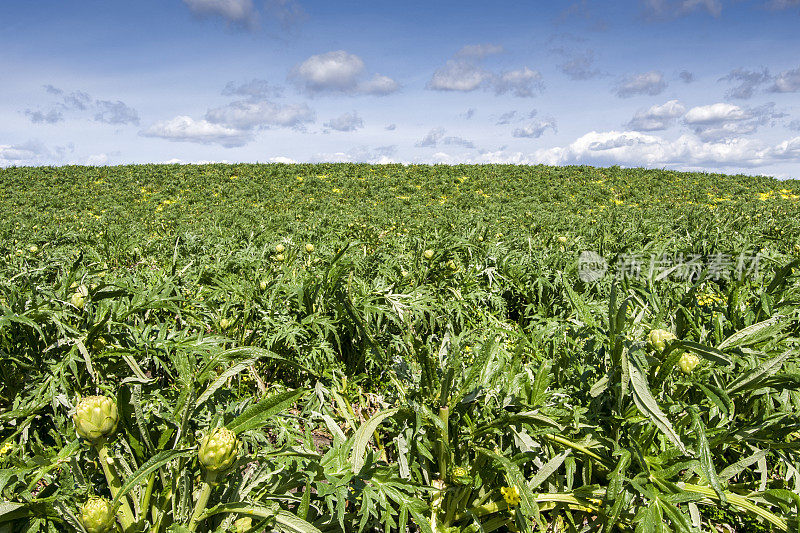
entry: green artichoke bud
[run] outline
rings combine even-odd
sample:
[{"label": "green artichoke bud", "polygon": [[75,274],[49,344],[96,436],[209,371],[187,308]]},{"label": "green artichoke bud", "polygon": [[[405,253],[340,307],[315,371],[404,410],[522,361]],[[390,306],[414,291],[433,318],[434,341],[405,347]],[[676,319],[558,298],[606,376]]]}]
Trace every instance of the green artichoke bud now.
[{"label": "green artichoke bud", "polygon": [[687,374],[691,374],[696,366],[700,363],[700,359],[697,355],[689,353],[683,353],[678,361],[678,365],[683,373]]},{"label": "green artichoke bud", "polygon": [[650,332],[648,336],[648,343],[652,348],[658,352],[661,352],[665,349],[667,342],[678,339],[673,333],[665,330],[657,329]]},{"label": "green artichoke bud", "polygon": [[243,533],[249,531],[252,527],[252,521],[251,517],[243,517],[234,521],[233,523],[236,533]]},{"label": "green artichoke bud", "polygon": [[206,472],[211,473],[216,473],[221,472],[229,468],[235,461],[237,457],[239,442],[234,432],[226,428],[215,428],[202,440],[198,452],[198,458],[200,463]]},{"label": "green artichoke bud", "polygon": [[423,257],[427,260],[433,259],[432,258],[434,254],[433,250],[429,249],[428,249],[423,252]]},{"label": "green artichoke bud", "polygon": [[115,513],[110,501],[104,498],[95,497],[89,499],[81,509],[80,521],[88,533],[104,533],[108,531],[113,527],[115,520]]},{"label": "green artichoke bud", "polygon": [[110,397],[100,396],[89,396],[83,398],[76,407],[73,418],[78,436],[90,441],[94,442],[104,437],[112,435],[116,430],[118,422],[118,412],[116,403],[114,399]]},{"label": "green artichoke bud", "polygon": [[463,485],[467,485],[471,484],[472,480],[467,469],[461,466],[457,466],[452,469],[451,477],[454,484]]}]

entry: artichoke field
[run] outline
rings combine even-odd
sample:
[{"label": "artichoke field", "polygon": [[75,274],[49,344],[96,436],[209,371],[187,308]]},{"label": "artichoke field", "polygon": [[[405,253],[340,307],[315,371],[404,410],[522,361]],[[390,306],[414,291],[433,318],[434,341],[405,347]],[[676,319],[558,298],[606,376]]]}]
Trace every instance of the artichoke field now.
[{"label": "artichoke field", "polygon": [[[789,180],[612,168],[523,166],[283,165],[240,165],[19,168],[0,169],[0,209],[12,215],[0,234],[0,532],[164,533],[281,531],[298,533],[375,531],[440,533],[505,531],[602,532],[797,531],[800,500],[800,183]],[[588,250],[608,263],[608,270],[587,278],[579,263]],[[742,254],[757,259],[757,266],[730,274]],[[632,257],[657,258],[661,272],[631,262]]]}]

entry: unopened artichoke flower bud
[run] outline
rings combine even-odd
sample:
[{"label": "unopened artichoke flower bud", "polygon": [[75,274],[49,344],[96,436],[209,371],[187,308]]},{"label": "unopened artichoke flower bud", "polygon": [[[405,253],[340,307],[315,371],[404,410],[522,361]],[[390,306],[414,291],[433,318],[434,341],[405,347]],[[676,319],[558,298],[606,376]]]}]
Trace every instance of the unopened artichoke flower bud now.
[{"label": "unopened artichoke flower bud", "polygon": [[697,355],[689,353],[683,353],[678,361],[678,365],[682,372],[686,374],[691,374],[696,366],[700,363],[700,359]]},{"label": "unopened artichoke flower bud", "polygon": [[81,522],[88,533],[104,533],[108,531],[113,527],[115,520],[115,514],[111,502],[104,498],[94,497],[89,499],[81,509],[81,514],[80,518]]},{"label": "unopened artichoke flower bud", "polygon": [[661,329],[651,330],[648,336],[648,344],[654,349],[659,352],[661,352],[665,349],[667,342],[678,339],[673,333]]},{"label": "unopened artichoke flower bud", "polygon": [[73,418],[78,436],[93,442],[113,434],[116,430],[118,422],[118,412],[115,400],[110,397],[98,396],[83,397],[76,407]]},{"label": "unopened artichoke flower bud", "polygon": [[433,250],[429,249],[428,249],[423,252],[423,256],[426,260],[430,260],[433,256],[434,254]]},{"label": "unopened artichoke flower bud", "polygon": [[275,252],[279,254],[283,253],[285,250],[285,249],[284,245],[280,244],[279,244],[275,246]]},{"label": "unopened artichoke flower bud", "polygon": [[307,253],[312,253],[314,250],[314,245],[310,243],[308,243],[305,245],[305,249]]},{"label": "unopened artichoke flower bud", "polygon": [[252,521],[251,517],[243,517],[234,521],[233,523],[236,533],[244,533],[248,531],[252,528]]},{"label": "unopened artichoke flower bud", "polygon": [[469,484],[471,481],[468,470],[461,466],[457,466],[452,469],[452,481],[454,484],[465,485]]},{"label": "unopened artichoke flower bud", "polygon": [[239,443],[235,433],[227,428],[215,428],[207,435],[202,439],[198,452],[198,458],[200,463],[206,472],[211,473],[221,472],[229,468],[235,461],[237,457]]}]

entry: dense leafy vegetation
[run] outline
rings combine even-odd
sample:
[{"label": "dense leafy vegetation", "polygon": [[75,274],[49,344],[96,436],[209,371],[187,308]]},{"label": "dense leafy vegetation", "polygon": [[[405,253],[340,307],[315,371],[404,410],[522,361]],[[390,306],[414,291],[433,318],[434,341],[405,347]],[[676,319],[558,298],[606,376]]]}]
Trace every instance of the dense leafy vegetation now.
[{"label": "dense leafy vegetation", "polygon": [[[588,167],[340,165],[141,166],[1,169],[0,242],[0,531],[105,531],[112,525],[124,531],[466,531],[708,531],[724,523],[738,530],[797,531],[800,496],[800,281],[800,183],[766,178]],[[587,278],[585,251],[595,260]]]}]

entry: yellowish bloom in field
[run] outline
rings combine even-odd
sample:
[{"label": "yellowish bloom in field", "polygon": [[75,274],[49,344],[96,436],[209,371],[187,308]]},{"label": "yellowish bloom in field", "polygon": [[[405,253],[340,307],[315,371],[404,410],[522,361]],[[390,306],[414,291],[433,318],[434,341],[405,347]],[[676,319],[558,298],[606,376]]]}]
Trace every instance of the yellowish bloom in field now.
[{"label": "yellowish bloom in field", "polygon": [[313,244],[309,243],[308,242],[305,246],[305,249],[307,253],[311,253],[314,251],[314,247]]},{"label": "yellowish bloom in field", "polygon": [[515,486],[511,486],[509,487],[501,487],[500,491],[509,507],[517,506],[520,502],[520,494],[518,488]]},{"label": "yellowish bloom in field", "polygon": [[688,353],[684,353],[679,360],[678,365],[683,373],[687,374],[691,374],[696,366],[700,363],[700,359],[697,355]]},{"label": "yellowish bloom in field", "polygon": [[429,249],[428,249],[423,252],[423,255],[426,260],[430,260],[433,256],[434,254],[433,250]]},{"label": "yellowish bloom in field", "polygon": [[284,245],[280,244],[279,244],[275,246],[275,252],[279,254],[283,253],[285,250],[285,249]]},{"label": "yellowish bloom in field", "polygon": [[38,248],[36,245],[32,245],[29,247],[29,251],[32,253],[34,253],[38,252]]},{"label": "yellowish bloom in field", "polygon": [[567,241],[567,237],[565,236],[560,236],[559,235],[558,240],[561,244],[565,244]]},{"label": "yellowish bloom in field", "polygon": [[219,324],[222,329],[227,329],[231,324],[231,320],[227,319],[228,318],[224,318],[222,319],[221,319]]},{"label": "yellowish bloom in field", "polygon": [[285,259],[284,255],[282,253],[278,253],[275,257],[276,261],[281,262],[283,262]]}]

